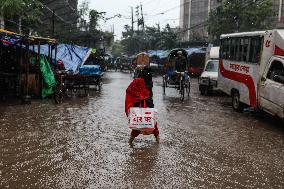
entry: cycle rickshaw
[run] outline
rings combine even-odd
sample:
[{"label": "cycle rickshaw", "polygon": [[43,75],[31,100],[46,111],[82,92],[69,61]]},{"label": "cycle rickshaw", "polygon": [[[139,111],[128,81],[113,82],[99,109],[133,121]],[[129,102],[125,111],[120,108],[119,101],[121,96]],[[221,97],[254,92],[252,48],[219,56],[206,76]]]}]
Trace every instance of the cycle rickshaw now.
[{"label": "cycle rickshaw", "polygon": [[[167,62],[165,66],[166,68],[166,73],[163,77],[163,90],[164,96],[166,93],[166,88],[174,88],[178,90],[179,92],[181,102],[182,101],[184,101],[185,95],[189,96],[190,92],[190,78],[186,70],[187,70],[188,64],[187,52],[183,49],[174,49],[169,53]],[[180,53],[186,63],[186,68],[181,71],[176,69],[176,63],[178,56]]]},{"label": "cycle rickshaw", "polygon": [[126,71],[130,72],[131,71],[131,67],[128,61],[128,56],[124,55],[122,56],[121,56],[117,65],[118,69],[122,72],[126,70]]}]

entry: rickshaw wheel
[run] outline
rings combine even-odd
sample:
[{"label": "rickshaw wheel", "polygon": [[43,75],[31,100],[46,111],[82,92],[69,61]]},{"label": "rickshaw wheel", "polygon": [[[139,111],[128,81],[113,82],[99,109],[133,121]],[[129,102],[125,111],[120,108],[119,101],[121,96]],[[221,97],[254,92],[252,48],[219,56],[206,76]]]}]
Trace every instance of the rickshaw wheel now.
[{"label": "rickshaw wheel", "polygon": [[102,81],[103,80],[99,79],[98,87],[98,91],[101,92],[102,88]]},{"label": "rickshaw wheel", "polygon": [[54,100],[56,104],[61,104],[63,100],[63,94],[61,89],[57,87],[56,88],[54,94]]},{"label": "rickshaw wheel", "polygon": [[190,94],[190,81],[188,81],[190,80],[186,81],[186,91],[188,97]]},{"label": "rickshaw wheel", "polygon": [[162,84],[163,89],[163,93],[165,96],[166,84],[166,80],[164,75],[163,78],[163,86]]},{"label": "rickshaw wheel", "polygon": [[185,84],[184,79],[181,79],[180,82],[180,87],[179,85],[180,92],[179,90],[180,94],[180,99],[183,103],[184,99],[185,93]]}]

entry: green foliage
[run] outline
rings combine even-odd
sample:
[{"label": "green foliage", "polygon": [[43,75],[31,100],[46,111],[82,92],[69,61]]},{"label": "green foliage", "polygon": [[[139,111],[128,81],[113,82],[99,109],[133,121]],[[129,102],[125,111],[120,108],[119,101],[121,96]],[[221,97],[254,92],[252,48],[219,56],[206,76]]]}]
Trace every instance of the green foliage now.
[{"label": "green foliage", "polygon": [[34,26],[40,22],[40,16],[42,15],[41,8],[41,4],[39,1],[35,0],[1,0],[0,8],[2,15],[3,13],[4,18],[16,18],[21,19],[23,25],[32,26]]},{"label": "green foliage", "polygon": [[116,57],[117,57],[121,56],[124,51],[124,50],[123,46],[120,41],[116,41],[112,46],[112,50],[111,48],[112,54]]},{"label": "green foliage", "polygon": [[89,2],[85,0],[85,1],[82,2],[78,7],[78,13],[80,18],[78,20],[79,28],[85,31],[87,31],[89,26],[88,25],[87,20],[86,22],[85,17],[88,17],[89,15]]},{"label": "green foliage", "polygon": [[161,30],[159,26],[159,25],[151,27],[146,27],[145,31],[132,31],[131,27],[127,24],[124,29],[126,30],[122,33],[123,38],[120,42],[123,48],[124,52],[126,52],[130,54],[133,54],[139,52],[148,50],[163,49],[171,49],[176,47],[179,45],[179,41],[178,34],[168,25],[163,29]]},{"label": "green foliage", "polygon": [[216,10],[211,12],[209,16],[208,27],[209,34],[213,35],[213,39],[218,39],[221,34],[248,31],[263,30],[271,28],[273,23],[271,19],[274,15],[272,8],[272,4],[271,0],[265,0],[261,1],[257,0],[251,0],[245,1],[235,0],[225,0],[220,7]]},{"label": "green foliage", "polygon": [[179,42],[178,34],[171,29],[169,24],[168,23],[162,32],[161,37],[161,46],[160,44],[161,49],[167,49],[176,48],[178,46]]},{"label": "green foliage", "polygon": [[95,10],[91,10],[89,13],[89,19],[90,21],[89,26],[89,30],[92,32],[94,32],[98,30],[99,25],[99,21],[103,19],[104,19],[104,15],[107,13],[103,12],[99,12]]}]

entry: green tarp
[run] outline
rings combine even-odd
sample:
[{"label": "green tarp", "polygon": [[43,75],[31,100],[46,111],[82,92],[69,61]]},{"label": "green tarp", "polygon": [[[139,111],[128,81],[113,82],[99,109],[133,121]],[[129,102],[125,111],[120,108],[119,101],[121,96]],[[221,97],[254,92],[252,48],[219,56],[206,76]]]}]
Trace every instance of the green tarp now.
[{"label": "green tarp", "polygon": [[42,97],[45,98],[50,95],[54,93],[54,87],[56,84],[55,76],[54,75],[49,63],[43,54],[42,56],[41,54],[40,59],[40,67],[41,73],[43,77],[44,82],[44,86],[42,90]]},{"label": "green tarp", "polygon": [[95,55],[97,51],[94,47],[92,50],[93,55],[94,53]]},{"label": "green tarp", "polygon": [[[49,96],[54,93],[54,87],[56,84],[56,82],[54,74],[50,66],[50,63],[49,63],[44,55],[40,55],[40,68],[42,76],[44,81],[44,85],[42,91],[42,97],[45,98]],[[31,58],[30,63],[33,65],[37,64],[36,63],[36,58],[35,56]]]}]

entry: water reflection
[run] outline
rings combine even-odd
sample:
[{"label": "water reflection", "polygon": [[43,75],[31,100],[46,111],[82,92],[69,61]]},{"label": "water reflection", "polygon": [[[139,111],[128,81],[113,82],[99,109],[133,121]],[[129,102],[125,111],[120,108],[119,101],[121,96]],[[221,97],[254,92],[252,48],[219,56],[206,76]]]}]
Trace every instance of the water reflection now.
[{"label": "water reflection", "polygon": [[31,105],[0,105],[0,177],[0,188],[8,187],[15,188],[171,188],[171,186],[179,188],[227,188],[284,188],[284,153],[283,149],[284,141],[284,131],[282,122],[269,116],[249,112],[241,114],[232,111],[229,98],[217,95],[212,97],[199,95],[197,82],[193,81],[190,100],[180,103],[177,91],[171,88],[164,99],[160,82],[160,78],[155,78],[154,97],[155,106],[159,109],[159,122],[162,144],[156,146],[154,137],[140,136],[135,143],[134,147],[130,148],[127,143],[130,133],[124,111],[124,100],[125,90],[131,79],[129,75],[125,73],[112,72],[106,75],[107,79],[101,93],[95,92],[88,97],[67,99],[62,105],[55,105],[52,100],[40,101],[33,101]]}]

